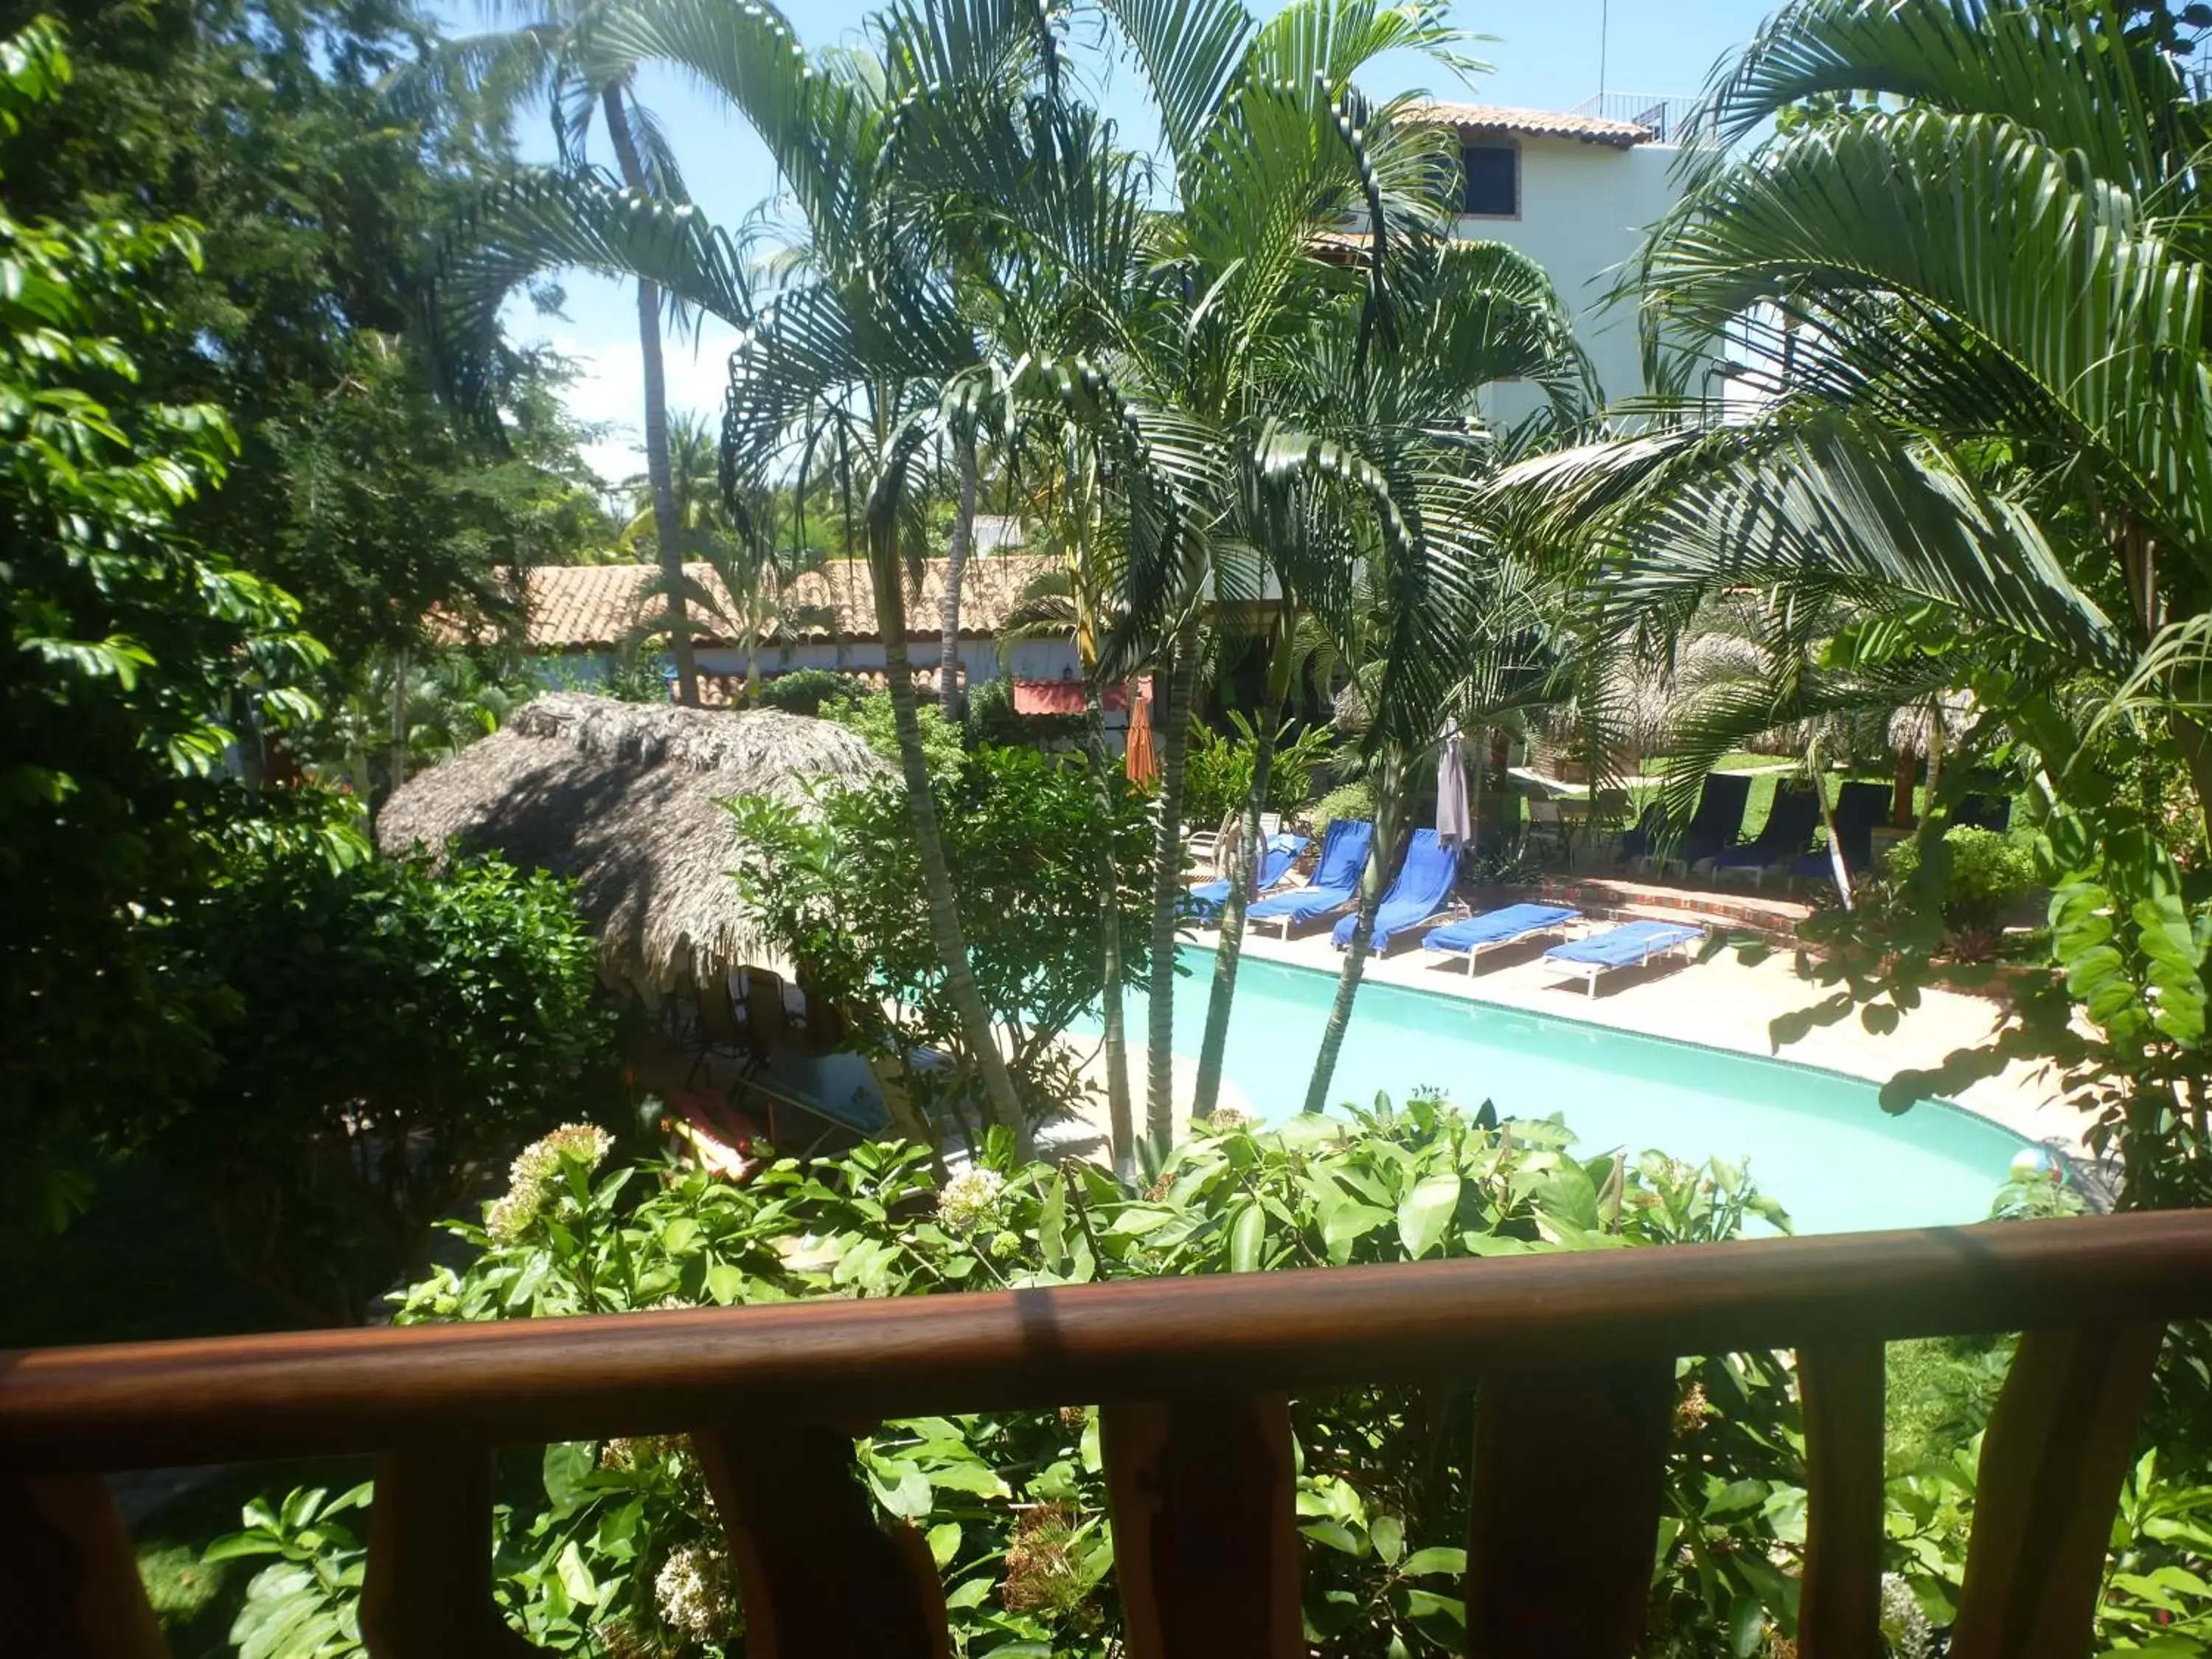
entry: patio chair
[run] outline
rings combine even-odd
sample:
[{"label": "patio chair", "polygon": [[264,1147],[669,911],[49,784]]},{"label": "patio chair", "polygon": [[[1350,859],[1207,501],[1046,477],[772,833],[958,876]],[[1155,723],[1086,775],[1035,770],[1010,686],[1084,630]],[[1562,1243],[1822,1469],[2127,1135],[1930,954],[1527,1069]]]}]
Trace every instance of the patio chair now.
[{"label": "patio chair", "polygon": [[[1459,858],[1456,849],[1440,845],[1436,830],[1429,827],[1414,832],[1396,878],[1377,908],[1370,947],[1378,955],[1386,951],[1394,935],[1421,922],[1439,911],[1448,902],[1457,875]],[[1340,951],[1349,947],[1358,921],[1355,913],[1340,918],[1332,933],[1333,943]]]},{"label": "patio chair", "polygon": [[[1271,836],[1255,879],[1255,892],[1265,892],[1283,880],[1310,842],[1307,837],[1285,831]],[[1218,921],[1231,888],[1231,878],[1221,878],[1191,889],[1186,894],[1189,912],[1202,923],[1210,925]]]},{"label": "patio chair", "polygon": [[1952,815],[1953,825],[1972,827],[2002,834],[2008,829],[2014,800],[2009,795],[1998,796],[1973,793],[1962,796]]},{"label": "patio chair", "polygon": [[1331,823],[1325,836],[1319,863],[1310,884],[1262,896],[1247,909],[1248,923],[1279,922],[1285,939],[1295,924],[1316,919],[1356,899],[1374,830],[1371,821],[1338,818]]},{"label": "patio chair", "polygon": [[1615,866],[1633,869],[1638,863],[1660,861],[1664,857],[1666,823],[1662,810],[1656,802],[1644,807],[1634,823],[1624,831],[1615,849]]},{"label": "patio chair", "polygon": [[1642,965],[1660,955],[1684,951],[1704,938],[1704,929],[1697,926],[1638,920],[1547,951],[1542,958],[1547,966],[1588,979],[1588,994],[1594,1000],[1599,976],[1608,970]]},{"label": "patio chair", "polygon": [[1528,843],[1532,849],[1547,845],[1553,854],[1565,858],[1567,848],[1566,827],[1559,803],[1547,796],[1530,799],[1528,805],[1528,819],[1526,835]]},{"label": "patio chair", "polygon": [[[1892,801],[1889,785],[1869,781],[1847,781],[1842,785],[1833,814],[1833,832],[1847,870],[1855,873],[1868,870],[1872,861],[1872,830],[1887,817]],[[1791,878],[1833,878],[1832,860],[1826,848],[1819,848],[1801,856],[1789,867]]]},{"label": "patio chair", "polygon": [[1752,779],[1746,774],[1713,773],[1704,778],[1696,809],[1675,846],[1659,855],[1657,865],[1662,876],[1668,862],[1680,861],[1686,869],[1732,845],[1740,835]]},{"label": "patio chair", "polygon": [[1467,954],[1469,977],[1473,977],[1481,950],[1513,944],[1538,935],[1559,932],[1568,923],[1580,919],[1580,912],[1570,907],[1524,902],[1474,915],[1431,930],[1422,940],[1425,950]]},{"label": "patio chair", "polygon": [[1792,860],[1808,849],[1820,817],[1820,802],[1810,784],[1790,783],[1778,786],[1768,817],[1757,837],[1752,841],[1721,849],[1711,856],[1711,867],[1716,877],[1729,871],[1750,871],[1754,885],[1762,884],[1765,872],[1771,866]]}]

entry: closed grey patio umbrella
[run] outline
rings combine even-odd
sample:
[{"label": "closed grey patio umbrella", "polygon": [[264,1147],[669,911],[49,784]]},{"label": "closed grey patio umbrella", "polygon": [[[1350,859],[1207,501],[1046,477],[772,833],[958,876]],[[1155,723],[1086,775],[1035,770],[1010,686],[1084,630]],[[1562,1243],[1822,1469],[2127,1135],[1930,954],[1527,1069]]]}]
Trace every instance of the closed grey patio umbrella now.
[{"label": "closed grey patio umbrella", "polygon": [[1436,822],[1438,842],[1448,847],[1467,847],[1473,840],[1462,735],[1455,721],[1447,724],[1439,763]]}]

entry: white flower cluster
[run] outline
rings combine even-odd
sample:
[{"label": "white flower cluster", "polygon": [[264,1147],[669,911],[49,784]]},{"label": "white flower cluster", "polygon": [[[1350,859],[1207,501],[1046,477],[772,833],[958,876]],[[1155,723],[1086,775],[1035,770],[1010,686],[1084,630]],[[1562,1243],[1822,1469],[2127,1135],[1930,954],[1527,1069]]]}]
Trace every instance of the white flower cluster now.
[{"label": "white flower cluster", "polygon": [[657,1574],[653,1586],[661,1618],[671,1631],[692,1642],[705,1643],[718,1639],[728,1626],[732,1609],[729,1572],[722,1558],[702,1546],[683,1546],[672,1553]]},{"label": "white flower cluster", "polygon": [[939,1194],[938,1213],[940,1221],[949,1231],[964,1235],[996,1224],[1004,1180],[996,1171],[974,1167],[949,1180]]},{"label": "white flower cluster", "polygon": [[1934,1650],[1933,1627],[1908,1583],[1898,1574],[1887,1573],[1881,1577],[1880,1627],[1889,1655],[1894,1659],[1929,1659]]},{"label": "white flower cluster", "polygon": [[510,1243],[519,1238],[542,1212],[548,1200],[556,1196],[563,1160],[574,1160],[594,1170],[612,1148],[612,1136],[595,1125],[566,1124],[526,1147],[511,1164],[509,1191],[489,1208],[485,1226],[496,1240]]}]

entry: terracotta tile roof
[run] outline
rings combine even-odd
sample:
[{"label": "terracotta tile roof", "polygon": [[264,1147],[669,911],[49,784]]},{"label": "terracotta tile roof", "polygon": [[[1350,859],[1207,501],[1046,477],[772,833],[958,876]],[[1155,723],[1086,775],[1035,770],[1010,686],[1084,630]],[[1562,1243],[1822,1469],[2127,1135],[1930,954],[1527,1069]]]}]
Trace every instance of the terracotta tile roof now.
[{"label": "terracotta tile roof", "polygon": [[1407,118],[1453,125],[1463,135],[1509,134],[1579,139],[1625,149],[1654,139],[1652,130],[1635,123],[1587,115],[1446,100],[1423,100],[1408,107]]},{"label": "terracotta tile roof", "polygon": [[[647,593],[657,567],[645,564],[542,567],[530,572],[527,588],[528,645],[540,650],[605,649],[622,642],[659,597]],[[1024,585],[1050,562],[1040,555],[995,555],[969,559],[963,575],[961,630],[965,636],[995,635]],[[836,561],[824,572],[811,573],[794,584],[793,604],[834,606],[847,639],[864,641],[878,638],[872,574],[863,561]],[[937,638],[945,586],[945,561],[927,562],[920,592],[908,591],[909,638]],[[723,592],[710,567],[696,562],[686,568],[694,581],[717,597]],[[805,629],[803,638],[825,641],[834,636],[826,627]],[[702,645],[729,642],[707,631],[698,637]]]}]

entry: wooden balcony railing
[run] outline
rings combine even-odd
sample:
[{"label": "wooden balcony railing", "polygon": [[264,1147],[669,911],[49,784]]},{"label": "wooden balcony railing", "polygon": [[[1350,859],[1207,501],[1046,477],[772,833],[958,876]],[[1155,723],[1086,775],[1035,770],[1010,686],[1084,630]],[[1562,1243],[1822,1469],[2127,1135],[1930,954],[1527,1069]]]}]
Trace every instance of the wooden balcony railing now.
[{"label": "wooden balcony railing", "polygon": [[940,1586],[917,1533],[879,1528],[853,1474],[853,1433],[878,1419],[1097,1402],[1131,1659],[1291,1659],[1303,1651],[1288,1391],[1334,1383],[1478,1380],[1466,1589],[1471,1654],[1487,1656],[1627,1656],[1639,1632],[1650,1578],[1679,1355],[1795,1347],[1806,1425],[1808,1500],[1799,1650],[1805,1659],[1876,1659],[1882,1538],[1883,1343],[1905,1338],[2014,1329],[2025,1333],[1988,1432],[1952,1659],[2077,1659],[2086,1650],[2112,1519],[2166,1323],[2212,1315],[2212,1212],[1496,1260],[1105,1284],[1072,1288],[459,1326],[337,1331],[0,1354],[0,1652],[143,1657],[164,1651],[101,1471],[366,1451],[378,1457],[362,1624],[378,1659],[443,1659],[527,1650],[491,1603],[489,1451],[496,1446],[671,1432],[691,1434],[729,1534],[755,1659],[922,1659],[948,1648]]}]

